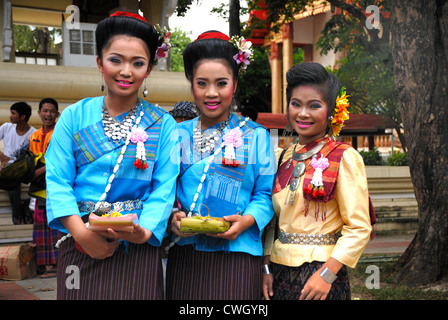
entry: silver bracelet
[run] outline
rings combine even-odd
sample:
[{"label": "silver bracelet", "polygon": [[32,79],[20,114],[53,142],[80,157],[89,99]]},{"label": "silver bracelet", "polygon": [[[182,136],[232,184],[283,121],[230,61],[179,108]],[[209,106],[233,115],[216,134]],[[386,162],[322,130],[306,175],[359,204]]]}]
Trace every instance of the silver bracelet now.
[{"label": "silver bracelet", "polygon": [[321,276],[323,280],[329,284],[331,284],[337,279],[337,275],[333,274],[327,267],[324,267],[322,271],[320,272],[320,276]]},{"label": "silver bracelet", "polygon": [[270,269],[269,271],[269,266],[268,264],[264,264],[263,267],[263,273],[265,273],[267,275],[271,274]]}]

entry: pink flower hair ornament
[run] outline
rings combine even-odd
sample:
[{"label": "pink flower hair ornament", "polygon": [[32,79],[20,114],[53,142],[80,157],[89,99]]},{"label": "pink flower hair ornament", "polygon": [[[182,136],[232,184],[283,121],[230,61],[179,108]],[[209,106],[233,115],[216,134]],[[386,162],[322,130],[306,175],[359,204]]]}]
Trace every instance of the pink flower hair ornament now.
[{"label": "pink flower hair ornament", "polygon": [[230,41],[239,51],[235,56],[234,54],[233,58],[239,66],[240,65],[241,65],[240,70],[240,72],[244,72],[252,60],[253,62],[253,54],[252,45],[251,41],[246,40],[244,37],[237,36],[233,36],[230,40]]},{"label": "pink flower hair ornament", "polygon": [[171,46],[170,39],[171,32],[169,32],[166,28],[162,28],[158,25],[156,25],[155,28],[159,35],[158,42],[159,45],[156,51],[154,59],[154,65],[156,65],[157,64],[159,59],[162,58],[166,57],[166,53],[170,50]]}]

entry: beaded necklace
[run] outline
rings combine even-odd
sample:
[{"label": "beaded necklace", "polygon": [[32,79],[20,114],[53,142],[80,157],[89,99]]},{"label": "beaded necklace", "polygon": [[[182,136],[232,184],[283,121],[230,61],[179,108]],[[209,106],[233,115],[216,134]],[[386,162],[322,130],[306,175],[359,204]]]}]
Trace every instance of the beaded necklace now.
[{"label": "beaded necklace", "polygon": [[[110,189],[116,173],[118,172],[120,165],[122,161],[128,145],[129,145],[132,133],[132,129],[137,128],[139,124],[144,113],[142,110],[136,120],[133,126],[131,122],[132,127],[126,134],[126,139],[124,144],[119,153],[119,157],[111,175],[108,180],[108,184],[106,185],[105,190],[101,196],[99,200],[95,205],[95,209],[93,212],[100,210],[103,210],[109,208],[110,204],[104,202]],[[54,247],[59,248],[60,244],[64,241],[73,236],[69,233],[59,239]],[[134,107],[134,114],[136,113],[137,107],[141,104],[138,102]],[[87,228],[89,228],[89,222],[85,223]],[[109,216],[110,214],[113,212],[109,212]],[[104,113],[104,106],[103,111]]]}]

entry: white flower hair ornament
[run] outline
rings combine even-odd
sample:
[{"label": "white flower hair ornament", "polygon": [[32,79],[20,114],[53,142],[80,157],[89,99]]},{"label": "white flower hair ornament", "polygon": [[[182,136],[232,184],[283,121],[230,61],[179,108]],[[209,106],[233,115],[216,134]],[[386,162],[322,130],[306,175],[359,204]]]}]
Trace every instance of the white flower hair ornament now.
[{"label": "white flower hair ornament", "polygon": [[253,62],[253,54],[252,45],[251,41],[246,40],[244,37],[237,36],[232,36],[231,40],[230,41],[239,51],[235,56],[234,54],[233,58],[239,66],[240,65],[241,65],[240,70],[240,72],[244,72],[252,60]]}]

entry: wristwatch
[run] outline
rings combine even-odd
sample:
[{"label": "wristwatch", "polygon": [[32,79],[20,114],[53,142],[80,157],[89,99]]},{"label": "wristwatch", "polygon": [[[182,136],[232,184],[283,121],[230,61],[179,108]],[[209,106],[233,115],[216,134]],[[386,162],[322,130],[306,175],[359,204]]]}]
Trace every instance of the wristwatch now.
[{"label": "wristwatch", "polygon": [[324,281],[328,283],[328,284],[332,284],[337,278],[337,275],[333,274],[327,267],[324,267],[320,273],[320,275]]}]

